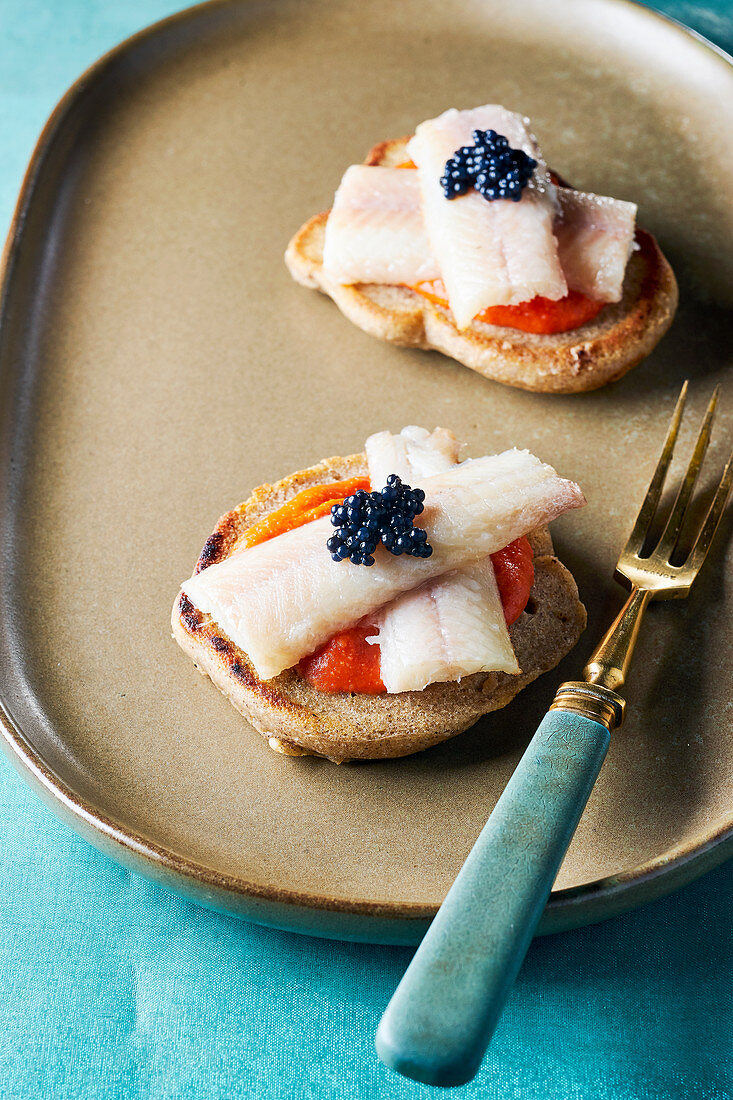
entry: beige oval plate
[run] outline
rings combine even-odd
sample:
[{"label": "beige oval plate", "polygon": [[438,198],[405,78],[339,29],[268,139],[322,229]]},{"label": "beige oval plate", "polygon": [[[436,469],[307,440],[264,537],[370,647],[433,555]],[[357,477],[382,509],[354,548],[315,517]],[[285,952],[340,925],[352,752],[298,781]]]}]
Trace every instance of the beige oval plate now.
[{"label": "beige oval plate", "polygon": [[[699,406],[730,362],[733,235],[730,198],[733,70],[724,58],[675,26],[625,2],[377,2],[215,3],[191,10],[132,39],[82,77],[55,112],[33,157],[6,256],[1,357],[3,587],[0,665],[9,751],[55,807],[94,843],[197,900],[262,921],[327,935],[408,942],[418,938],[458,870],[562,677],[574,676],[622,596],[610,577],[613,563],[644,491],[680,381],[688,375]],[[584,486],[590,505],[556,523],[556,540],[589,608],[589,631],[562,667],[460,738],[411,759],[351,767],[274,755],[170,640],[169,606],[217,518],[258,485],[331,454],[356,451],[369,432],[413,423],[449,425],[477,453],[526,445]],[[350,325],[329,301],[292,283],[281,260],[288,238],[307,216],[327,206],[343,170],[381,139],[399,135],[450,105],[466,106],[497,100],[530,114],[552,166],[583,188],[639,201],[641,222],[657,234],[679,274],[682,303],[675,326],[649,361],[612,387],[589,395],[554,399],[503,388],[442,357],[379,344]],[[542,927],[545,931],[599,919],[686,882],[730,852],[733,744],[727,719],[731,588],[723,582],[727,525],[690,601],[652,609],[628,687],[630,719],[618,735],[559,877]]]}]

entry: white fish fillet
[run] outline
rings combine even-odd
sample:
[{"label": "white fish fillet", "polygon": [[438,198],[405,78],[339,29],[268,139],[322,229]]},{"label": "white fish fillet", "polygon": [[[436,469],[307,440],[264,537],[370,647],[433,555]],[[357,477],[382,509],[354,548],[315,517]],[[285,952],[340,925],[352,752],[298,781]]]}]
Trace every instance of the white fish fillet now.
[{"label": "white fish fillet", "polygon": [[333,561],[324,546],[333,529],[327,516],[236,553],[187,580],[181,588],[196,607],[213,618],[234,643],[247,653],[258,675],[265,680],[294,665],[339,631],[346,629],[399,595],[434,577],[487,557],[524,533],[585,502],[580,489],[526,451],[514,450],[470,461],[424,481],[425,509],[421,517],[434,551],[430,558],[395,557],[379,547],[373,567]]},{"label": "white fish fillet", "polygon": [[[427,684],[457,680],[472,673],[497,670],[517,674],[519,668],[509,636],[491,559],[487,557],[474,565],[444,574],[397,598],[383,608],[376,618],[377,634],[373,640],[380,645],[380,674],[388,693],[423,689]],[[421,484],[426,476],[450,469],[457,463],[459,447],[452,433],[442,428],[430,433],[417,427],[406,427],[398,436],[384,431],[366,439],[366,449],[372,486],[384,484],[389,473],[395,473],[414,487]]]},{"label": "white fish fillet", "polygon": [[385,486],[388,475],[395,473],[413,487],[421,486],[424,479],[445,471],[457,464],[460,445],[451,431],[437,427],[432,433],[416,426],[407,426],[397,435],[385,431],[374,434],[367,439],[365,446],[371,483],[374,490]]},{"label": "white fish fillet", "polygon": [[355,165],[348,168],[336,193],[333,206],[326,225],[323,261],[324,273],[339,284],[365,283],[408,284],[439,278],[439,271],[430,249],[425,231],[420,204],[420,187],[416,172],[375,166]]},{"label": "white fish fillet", "polygon": [[[327,274],[339,283],[369,282],[412,285],[440,277],[438,265],[432,255],[423,223],[418,182],[414,171],[353,166],[355,186],[362,169],[367,173],[392,173],[395,181],[382,189],[368,185],[373,201],[354,201],[339,206],[336,217],[327,224],[325,257],[328,261]],[[637,208],[635,204],[605,196],[559,188],[556,193],[560,211],[553,223],[559,258],[568,288],[605,302],[620,301],[625,272],[633,241]],[[381,210],[379,194],[388,192],[398,200]]]},{"label": "white fish fillet", "polygon": [[561,212],[554,225],[561,263],[569,288],[581,292],[589,297],[606,302],[618,302],[621,298],[625,271],[633,243],[637,208],[635,204],[607,197],[564,189],[557,189]]},{"label": "white fish fillet", "polygon": [[445,574],[399,597],[387,606],[377,620],[381,678],[388,693],[421,690],[430,683],[454,681],[477,672],[500,671],[515,674],[520,671],[509,637],[491,558],[486,558],[473,565]]},{"label": "white fish fillet", "polygon": [[[567,289],[552,225],[557,209],[556,188],[552,185],[539,150],[522,117],[493,104],[467,111],[452,110],[419,125],[407,151],[417,166],[427,236],[441,272],[457,327],[463,331],[483,308],[496,305],[517,304],[539,295],[555,300],[565,296]],[[456,199],[446,199],[439,182],[447,160],[459,147],[472,143],[473,129],[491,129],[505,135],[513,147],[522,148],[539,162],[520,202],[502,199],[489,202],[473,190]]]}]

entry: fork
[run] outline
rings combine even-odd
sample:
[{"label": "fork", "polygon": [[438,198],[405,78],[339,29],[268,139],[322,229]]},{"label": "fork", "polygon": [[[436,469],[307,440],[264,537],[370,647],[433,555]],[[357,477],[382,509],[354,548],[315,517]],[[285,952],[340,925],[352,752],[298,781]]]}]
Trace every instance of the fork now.
[{"label": "fork", "polygon": [[626,701],[617,693],[624,683],[645,609],[652,599],[686,598],[703,563],[727,503],[733,479],[733,455],[728,462],[697,537],[682,564],[672,564],[707,448],[720,388],[711,398],[685,475],[657,545],[647,554],[646,547],[681,424],[688,386],[685,381],[675,408],[660,459],[630,536],[616,566],[615,577],[632,588],[627,601],[583,670],[583,680],[563,683],[431,925],[381,1019],[375,1044],[382,1062],[406,1076],[432,1085],[453,1086],[469,1082],[477,1071],[525,955],[559,869],[608,750],[611,731],[622,724]]}]

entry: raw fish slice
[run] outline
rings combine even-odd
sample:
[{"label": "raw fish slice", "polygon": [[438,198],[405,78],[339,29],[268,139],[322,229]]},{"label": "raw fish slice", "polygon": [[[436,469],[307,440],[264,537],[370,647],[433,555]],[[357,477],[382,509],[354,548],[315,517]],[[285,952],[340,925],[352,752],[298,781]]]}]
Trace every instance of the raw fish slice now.
[{"label": "raw fish slice", "polygon": [[554,225],[561,263],[569,288],[603,302],[616,302],[621,299],[625,271],[633,243],[637,208],[635,204],[607,197],[564,189],[557,189],[561,212]]},{"label": "raw fish slice", "polygon": [[[419,182],[416,172],[356,164],[346,171],[326,227],[323,268],[334,281],[345,284],[366,282],[409,285],[440,278],[439,267],[431,252],[423,220]],[[543,161],[535,171],[550,198],[557,200],[559,211],[553,225],[561,267],[568,287],[596,299],[610,302],[620,300],[625,268],[633,241],[636,205],[598,195],[554,188],[548,179]],[[537,158],[542,156],[524,128],[515,124],[516,117],[505,111],[505,130],[514,127],[512,140]],[[540,186],[534,179],[529,188]]]},{"label": "raw fish slice", "polygon": [[453,433],[446,429],[437,428],[431,433],[425,429],[414,426],[407,426],[397,436],[387,431],[374,434],[367,439],[365,448],[367,457],[370,479],[373,489],[382,489],[389,475],[395,473],[413,487],[421,486],[424,479],[447,470],[457,464],[460,446]]},{"label": "raw fish slice", "polygon": [[378,619],[381,678],[388,693],[421,690],[430,683],[460,680],[464,676],[483,671],[503,671],[514,675],[520,671],[509,637],[491,558],[487,557],[475,564],[443,575],[399,597],[388,605]]},{"label": "raw fish slice", "polygon": [[[440,269],[458,329],[464,330],[478,313],[489,306],[517,304],[539,295],[555,300],[564,297],[568,290],[552,229],[557,206],[556,189],[550,182],[540,153],[522,118],[496,105],[465,111],[451,110],[419,126],[407,149],[418,169],[425,225],[431,249]],[[494,129],[538,160],[538,165],[519,202],[500,199],[489,202],[474,191],[451,201],[444,196],[440,182],[446,161],[458,148],[471,143],[473,129]]]},{"label": "raw fish slice", "polygon": [[[509,636],[491,559],[487,557],[474,565],[444,574],[393,600],[378,614],[375,641],[380,647],[380,674],[388,693],[422,689],[429,683],[451,681],[476,672],[498,670],[518,674],[519,669]],[[438,428],[432,433],[416,427],[406,427],[398,436],[383,431],[365,441],[372,485],[383,484],[390,473],[396,473],[413,486],[422,484],[426,476],[450,469],[457,463],[459,446],[452,433]]]},{"label": "raw fish slice", "polygon": [[355,165],[348,168],[338,190],[326,225],[323,264],[325,275],[341,284],[363,283],[410,284],[439,277],[439,271],[431,253],[425,232],[420,204],[419,183],[416,172],[375,166]]},{"label": "raw fish slice", "polygon": [[514,450],[470,461],[423,481],[426,498],[421,520],[434,551],[430,558],[397,557],[378,547],[375,564],[369,567],[333,561],[324,545],[333,530],[328,516],[236,553],[187,580],[181,589],[203,613],[209,613],[235,644],[247,653],[258,675],[265,680],[292,666],[340,630],[347,629],[400,594],[448,571],[479,560],[526,533],[585,501],[578,485],[563,479],[527,451]]}]

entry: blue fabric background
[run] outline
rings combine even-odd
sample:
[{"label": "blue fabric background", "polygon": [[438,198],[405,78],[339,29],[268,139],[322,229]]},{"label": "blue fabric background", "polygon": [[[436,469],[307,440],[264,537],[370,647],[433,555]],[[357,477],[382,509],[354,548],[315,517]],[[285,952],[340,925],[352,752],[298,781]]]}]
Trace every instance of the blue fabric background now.
[{"label": "blue fabric background", "polygon": [[[373,1051],[373,1034],[382,1010],[410,958],[409,950],[321,941],[256,927],[206,912],[131,874],[97,853],[55,820],[3,759],[0,763],[0,1096],[13,1100],[230,1098],[423,1098],[446,1093],[404,1081],[381,1066]],[[448,1095],[525,1100],[728,1100],[733,1094],[733,934],[732,930],[733,862],[665,900],[595,927],[534,941],[484,1067],[473,1084]],[[41,127],[57,99],[85,66],[124,36],[181,6],[162,0],[0,0],[0,226],[4,235],[25,165]],[[660,7],[733,52],[733,6],[726,0],[697,5],[666,0]]]}]

